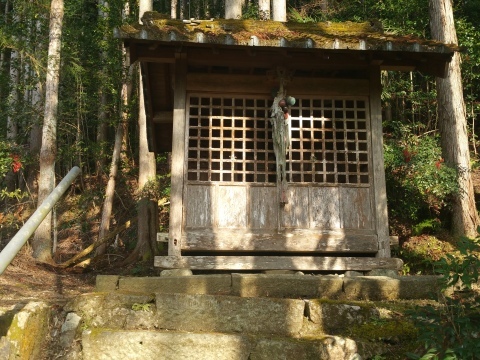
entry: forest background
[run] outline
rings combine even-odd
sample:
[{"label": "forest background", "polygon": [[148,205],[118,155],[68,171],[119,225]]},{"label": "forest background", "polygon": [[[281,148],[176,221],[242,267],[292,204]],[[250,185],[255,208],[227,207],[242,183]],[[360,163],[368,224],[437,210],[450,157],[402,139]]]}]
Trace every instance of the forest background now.
[{"label": "forest background", "polygon": [[[82,175],[54,211],[53,247],[55,264],[63,262],[78,252],[101,239],[114,241],[114,246],[108,249],[107,258],[97,259],[96,267],[119,260],[121,264],[134,264],[139,260],[150,262],[153,255],[165,251],[147,239],[151,235],[137,232],[137,225],[125,226],[137,218],[138,204],[145,200],[160,204],[156,232],[168,229],[168,206],[169,182],[167,154],[158,154],[156,161],[156,178],[139,183],[139,108],[138,75],[125,67],[125,53],[120,40],[114,38],[113,29],[125,23],[138,23],[138,3],[134,1],[116,0],[107,1],[77,0],[65,1],[61,40],[61,58],[59,65],[58,105],[56,138],[55,173],[58,182],[74,165],[81,167]],[[397,254],[406,260],[405,272],[420,271],[412,265],[417,257],[407,249],[427,247],[422,252],[432,252],[431,247],[447,253],[452,239],[447,235],[451,217],[450,200],[458,191],[455,180],[457,169],[447,166],[443,159],[439,139],[435,78],[415,72],[386,72],[382,72],[385,161],[391,234],[399,237],[404,250]],[[0,194],[1,200],[0,227],[0,248],[4,246],[34,211],[38,198],[38,181],[45,102],[50,1],[0,0]],[[327,0],[288,0],[288,21],[307,22],[330,21],[378,21],[386,32],[430,38],[428,0],[361,0],[355,1]],[[476,20],[480,18],[480,2],[470,0],[454,1],[455,22],[462,59],[463,94],[465,101],[473,173],[479,166],[477,154],[480,108],[480,31]],[[225,16],[224,0],[180,0],[176,7],[177,18],[219,18]],[[122,144],[109,221],[111,228],[105,228],[102,219],[116,135],[121,127]],[[245,1],[243,15],[247,20],[260,18],[257,1]],[[171,14],[171,2],[167,0],[153,0],[153,11]],[[433,238],[427,234],[444,235],[449,241]],[[126,102],[126,85],[134,91]],[[96,254],[106,254],[104,249]]]}]

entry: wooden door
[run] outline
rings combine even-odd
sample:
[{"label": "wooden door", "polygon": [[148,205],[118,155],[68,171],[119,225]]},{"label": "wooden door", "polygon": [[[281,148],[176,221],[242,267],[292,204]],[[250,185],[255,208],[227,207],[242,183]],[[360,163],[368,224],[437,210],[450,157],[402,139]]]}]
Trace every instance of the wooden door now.
[{"label": "wooden door", "polygon": [[199,94],[191,93],[187,101],[186,161],[187,165],[184,194],[184,226],[182,246],[183,250],[254,251],[291,251],[295,252],[332,251],[375,252],[378,248],[374,226],[370,169],[368,98],[299,97],[296,105],[291,110],[291,148],[288,155],[286,203],[281,201],[276,184],[276,165],[269,118],[271,102],[270,97],[223,94]]}]

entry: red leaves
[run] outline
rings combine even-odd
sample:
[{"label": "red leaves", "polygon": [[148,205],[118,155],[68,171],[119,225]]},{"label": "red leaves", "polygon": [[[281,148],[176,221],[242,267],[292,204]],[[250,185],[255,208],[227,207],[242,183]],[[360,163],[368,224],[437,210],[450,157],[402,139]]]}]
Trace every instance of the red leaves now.
[{"label": "red leaves", "polygon": [[405,148],[403,151],[404,160],[406,163],[410,162],[413,155],[409,150]]},{"label": "red leaves", "polygon": [[441,158],[435,162],[435,165],[437,169],[440,169],[441,166],[444,161],[444,160],[445,159]]},{"label": "red leaves", "polygon": [[20,155],[16,154],[10,154],[10,158],[12,159],[12,169],[14,173],[18,172],[22,167],[22,164],[20,160]]}]

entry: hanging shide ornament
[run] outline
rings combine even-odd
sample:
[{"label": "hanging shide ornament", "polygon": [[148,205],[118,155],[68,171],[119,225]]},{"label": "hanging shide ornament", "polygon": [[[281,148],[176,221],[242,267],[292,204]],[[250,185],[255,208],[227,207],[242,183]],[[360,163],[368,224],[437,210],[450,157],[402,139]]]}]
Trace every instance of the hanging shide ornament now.
[{"label": "hanging shide ornament", "polygon": [[286,97],[286,91],[284,87],[285,83],[287,80],[287,74],[285,68],[278,68],[277,73],[280,84],[274,99],[271,109],[271,117],[270,121],[273,128],[272,134],[274,151],[276,159],[276,165],[277,185],[280,190],[280,203],[283,207],[287,202],[287,194],[286,161],[288,152],[290,148],[291,139],[290,132],[291,132],[290,119],[288,103],[288,98],[295,100],[293,97]]}]

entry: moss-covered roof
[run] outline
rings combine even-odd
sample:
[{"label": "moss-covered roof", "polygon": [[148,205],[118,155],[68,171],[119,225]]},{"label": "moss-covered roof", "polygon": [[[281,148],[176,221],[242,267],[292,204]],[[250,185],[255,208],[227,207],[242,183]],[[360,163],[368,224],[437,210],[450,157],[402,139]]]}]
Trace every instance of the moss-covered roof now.
[{"label": "moss-covered roof", "polygon": [[359,23],[352,22],[334,23],[330,22],[316,23],[286,23],[271,21],[241,20],[227,20],[223,19],[207,20],[178,20],[166,19],[164,15],[154,12],[146,12],[142,20],[145,25],[124,25],[116,30],[116,37],[126,40],[131,39],[167,42],[180,42],[208,44],[273,47],[352,50],[396,51],[424,53],[452,53],[459,50],[457,46],[411,36],[401,36],[384,33],[380,24],[375,22]]}]

